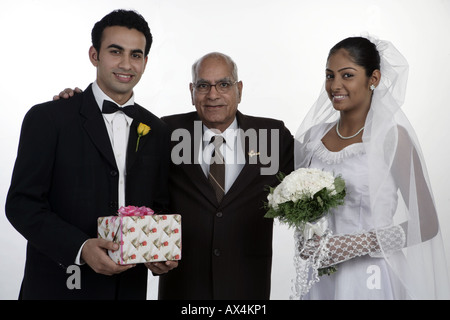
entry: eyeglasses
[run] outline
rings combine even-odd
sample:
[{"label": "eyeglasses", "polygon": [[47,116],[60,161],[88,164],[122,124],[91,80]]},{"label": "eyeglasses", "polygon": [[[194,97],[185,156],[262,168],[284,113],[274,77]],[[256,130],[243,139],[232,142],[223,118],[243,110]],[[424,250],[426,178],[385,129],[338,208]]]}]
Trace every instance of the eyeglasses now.
[{"label": "eyeglasses", "polygon": [[201,82],[194,85],[196,91],[197,91],[202,94],[206,94],[210,92],[211,88],[211,87],[215,87],[216,90],[220,93],[225,94],[223,93],[227,93],[230,91],[231,87],[237,83],[237,81],[233,82],[224,81],[220,81],[215,84],[214,85],[206,82]]}]

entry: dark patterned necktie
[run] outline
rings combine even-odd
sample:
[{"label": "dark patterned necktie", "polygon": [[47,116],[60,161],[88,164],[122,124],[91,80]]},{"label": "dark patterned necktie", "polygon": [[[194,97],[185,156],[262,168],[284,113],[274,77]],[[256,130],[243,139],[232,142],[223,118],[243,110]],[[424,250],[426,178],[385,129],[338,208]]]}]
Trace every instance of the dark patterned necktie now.
[{"label": "dark patterned necktie", "polygon": [[118,111],[121,111],[131,118],[134,118],[136,110],[136,108],[134,104],[123,107],[119,107],[116,103],[112,102],[113,101],[104,100],[102,107],[102,113],[106,113],[109,114],[114,113]]},{"label": "dark patterned necktie", "polygon": [[220,151],[220,147],[225,141],[221,135],[217,135],[211,138],[211,142],[214,146],[214,150],[211,158],[210,167],[208,178],[215,191],[218,202],[220,203],[224,195],[225,191],[225,165],[223,156]]}]

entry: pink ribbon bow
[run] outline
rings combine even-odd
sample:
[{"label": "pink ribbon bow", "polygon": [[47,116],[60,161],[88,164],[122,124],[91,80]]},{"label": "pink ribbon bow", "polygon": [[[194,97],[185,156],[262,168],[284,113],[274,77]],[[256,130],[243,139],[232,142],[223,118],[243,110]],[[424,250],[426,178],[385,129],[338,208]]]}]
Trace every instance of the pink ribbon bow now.
[{"label": "pink ribbon bow", "polygon": [[155,212],[151,209],[147,207],[143,206],[141,207],[131,206],[123,207],[123,206],[119,208],[118,213],[119,216],[138,216],[153,215]]}]

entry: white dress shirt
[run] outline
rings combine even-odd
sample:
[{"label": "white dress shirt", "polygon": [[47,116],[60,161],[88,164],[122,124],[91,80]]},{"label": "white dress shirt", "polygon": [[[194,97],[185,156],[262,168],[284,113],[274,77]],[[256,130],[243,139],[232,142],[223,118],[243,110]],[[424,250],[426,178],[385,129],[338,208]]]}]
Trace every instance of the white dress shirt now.
[{"label": "white dress shirt", "polygon": [[[119,208],[126,205],[125,202],[126,156],[129,133],[130,126],[133,120],[122,112],[120,111],[110,114],[103,114],[103,116],[107,130],[111,143],[113,149],[116,162],[119,173],[118,194],[118,202]],[[92,90],[96,101],[101,112],[104,99],[114,102],[114,101],[103,92],[95,81],[92,86]],[[85,263],[81,260],[81,252],[83,247],[86,242],[84,242],[80,249],[76,258],[75,263],[80,265]],[[123,105],[118,105],[121,107],[134,104],[134,93],[131,98]]]},{"label": "white dress shirt", "polygon": [[[119,172],[119,183],[118,187],[119,201],[119,208],[126,205],[125,202],[125,174],[126,162],[125,164],[129,133],[129,129],[133,119],[122,112],[120,111],[110,114],[103,114],[104,121],[108,132]],[[95,99],[101,111],[104,99],[116,103],[102,91],[96,82],[93,82],[92,88]],[[118,105],[121,107],[134,104],[134,93],[131,98],[123,105]]]}]

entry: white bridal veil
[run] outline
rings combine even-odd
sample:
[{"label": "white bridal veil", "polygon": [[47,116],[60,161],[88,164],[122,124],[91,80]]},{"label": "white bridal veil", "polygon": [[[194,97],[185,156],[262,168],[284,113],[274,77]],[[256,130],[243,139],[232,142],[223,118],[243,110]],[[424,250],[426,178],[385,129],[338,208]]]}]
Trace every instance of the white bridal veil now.
[{"label": "white bridal veil", "polygon": [[[391,254],[382,250],[382,254],[396,280],[393,286],[394,299],[450,299],[450,292],[444,248],[439,223],[432,191],[420,145],[413,128],[401,109],[405,96],[408,74],[408,63],[399,51],[389,42],[366,37],[377,46],[381,60],[381,80],[379,85],[374,91],[370,110],[366,119],[362,140],[368,158],[371,219],[374,231],[393,224],[402,226],[406,235],[406,243],[401,254]],[[296,134],[295,168],[308,166],[315,148],[305,148],[305,144],[317,144],[339,118],[339,113],[333,107],[323,86],[320,96],[303,121]],[[381,201],[386,186],[394,182],[398,189],[397,196],[390,201],[390,206],[386,206],[386,200]]]}]

